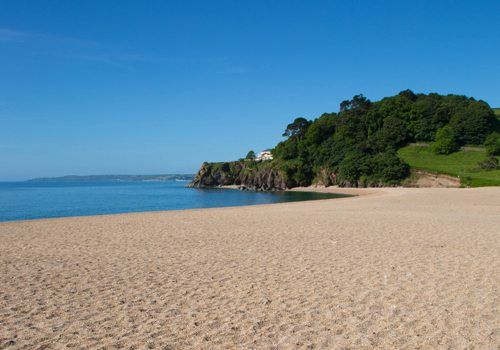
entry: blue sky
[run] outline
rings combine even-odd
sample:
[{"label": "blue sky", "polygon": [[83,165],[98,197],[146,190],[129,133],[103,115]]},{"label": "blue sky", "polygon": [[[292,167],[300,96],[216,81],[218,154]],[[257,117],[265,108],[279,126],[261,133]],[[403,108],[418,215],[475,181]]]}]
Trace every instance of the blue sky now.
[{"label": "blue sky", "polygon": [[458,93],[484,99],[493,106],[500,106],[500,1],[495,1],[132,1],[50,1],[0,0],[0,180],[16,180],[34,177],[73,174],[139,174],[195,172],[203,161],[231,160],[244,156],[249,149],[259,150],[273,146],[278,142],[287,123],[297,116],[314,118],[325,112],[337,111],[340,101],[361,93],[373,100],[410,88],[416,92]]}]

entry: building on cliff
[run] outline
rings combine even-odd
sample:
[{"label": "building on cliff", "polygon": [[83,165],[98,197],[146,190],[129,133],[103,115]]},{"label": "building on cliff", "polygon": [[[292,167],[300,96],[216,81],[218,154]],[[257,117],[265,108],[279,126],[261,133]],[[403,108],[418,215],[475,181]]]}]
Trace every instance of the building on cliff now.
[{"label": "building on cliff", "polygon": [[260,152],[255,159],[257,161],[261,161],[272,160],[273,158],[273,157],[272,153],[270,149],[267,149]]}]

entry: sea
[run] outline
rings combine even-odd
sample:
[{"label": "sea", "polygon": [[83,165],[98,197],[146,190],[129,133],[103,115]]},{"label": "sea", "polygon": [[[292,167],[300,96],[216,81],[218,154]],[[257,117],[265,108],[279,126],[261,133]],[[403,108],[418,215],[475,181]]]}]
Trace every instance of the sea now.
[{"label": "sea", "polygon": [[145,182],[34,182],[0,182],[0,221],[9,221],[78,216],[154,211],[253,205],[345,197],[345,195],[303,192],[256,192],[227,189],[195,189],[186,187],[188,182],[180,181]]}]

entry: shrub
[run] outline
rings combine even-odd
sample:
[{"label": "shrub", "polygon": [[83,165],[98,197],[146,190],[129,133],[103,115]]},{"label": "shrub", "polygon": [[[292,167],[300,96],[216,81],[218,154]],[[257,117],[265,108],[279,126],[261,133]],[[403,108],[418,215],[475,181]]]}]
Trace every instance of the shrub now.
[{"label": "shrub", "polygon": [[459,146],[456,139],[455,134],[451,127],[445,126],[437,131],[436,135],[436,139],[432,146],[432,151],[437,154],[449,154],[454,152],[458,150]]},{"label": "shrub", "polygon": [[497,156],[500,155],[500,134],[495,132],[494,132],[487,137],[485,143],[484,143],[488,155],[493,155]]},{"label": "shrub", "polygon": [[484,170],[493,170],[500,169],[499,163],[498,159],[494,156],[490,156],[485,160],[478,163],[479,167]]}]

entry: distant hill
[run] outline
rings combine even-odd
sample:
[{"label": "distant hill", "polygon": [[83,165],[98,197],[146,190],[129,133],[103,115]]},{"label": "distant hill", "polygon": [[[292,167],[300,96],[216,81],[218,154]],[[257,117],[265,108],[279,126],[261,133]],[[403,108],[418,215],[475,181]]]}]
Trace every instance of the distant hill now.
[{"label": "distant hill", "polygon": [[151,182],[174,181],[189,181],[193,180],[194,176],[193,174],[161,174],[157,175],[86,175],[82,176],[74,175],[70,175],[58,177],[44,177],[31,179],[26,181],[33,182]]}]

